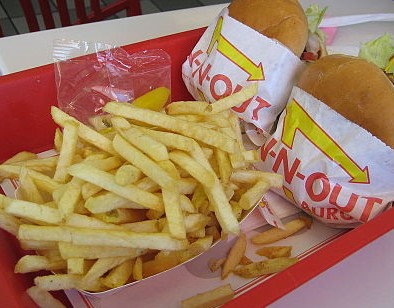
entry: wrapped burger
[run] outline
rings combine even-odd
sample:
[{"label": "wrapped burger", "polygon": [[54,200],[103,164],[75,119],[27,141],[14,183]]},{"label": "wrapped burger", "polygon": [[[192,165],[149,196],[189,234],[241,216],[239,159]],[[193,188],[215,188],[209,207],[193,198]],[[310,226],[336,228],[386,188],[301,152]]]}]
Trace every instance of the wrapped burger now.
[{"label": "wrapped burger", "polygon": [[[304,53],[310,31],[308,27],[308,20],[300,4],[295,0],[234,0],[217,17],[204,33],[182,66],[182,76],[189,91],[195,99],[213,102],[225,96],[238,91],[250,83],[258,83],[258,94],[252,98],[233,108],[234,112],[249,125],[251,131],[268,136],[278,116],[284,108],[297,75],[303,70],[304,62],[299,58]],[[322,17],[314,12],[318,19]]]},{"label": "wrapped burger", "polygon": [[361,58],[341,55],[330,55],[322,58],[306,67],[293,90],[285,110],[281,115],[275,132],[261,148],[262,169],[284,174],[284,186],[276,192],[321,221],[338,226],[352,227],[371,219],[388,208],[394,199],[394,138],[393,129],[394,107],[394,86],[378,66]]}]

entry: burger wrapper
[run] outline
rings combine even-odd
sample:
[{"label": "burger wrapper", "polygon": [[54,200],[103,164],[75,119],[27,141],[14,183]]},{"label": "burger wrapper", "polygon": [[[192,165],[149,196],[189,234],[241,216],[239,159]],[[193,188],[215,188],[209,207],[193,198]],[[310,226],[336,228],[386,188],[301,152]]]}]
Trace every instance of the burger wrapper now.
[{"label": "burger wrapper", "polygon": [[392,188],[394,181],[394,151],[380,140],[361,127],[348,120],[320,101],[299,88],[294,87],[287,105],[280,117],[275,131],[260,149],[262,161],[257,167],[262,170],[280,173],[284,175],[284,184],[282,188],[275,191],[306,212],[323,222],[340,227],[353,227],[371,219],[391,206],[394,199],[394,192]]},{"label": "burger wrapper", "polygon": [[233,108],[240,118],[254,125],[265,134],[269,132],[277,117],[284,108],[291,91],[294,81],[304,64],[286,47],[277,41],[270,39],[249,27],[239,22],[228,15],[228,9],[225,8],[207,29],[182,66],[182,76],[188,90],[196,100],[202,100],[212,102],[238,91],[252,82],[258,82],[258,94],[254,97]]}]

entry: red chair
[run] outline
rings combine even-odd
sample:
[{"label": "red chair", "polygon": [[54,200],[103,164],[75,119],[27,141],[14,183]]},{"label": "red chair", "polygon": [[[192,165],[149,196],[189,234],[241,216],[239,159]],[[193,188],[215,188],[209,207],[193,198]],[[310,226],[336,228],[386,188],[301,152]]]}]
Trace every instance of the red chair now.
[{"label": "red chair", "polygon": [[[45,25],[45,29],[52,29],[56,27],[53,13],[59,13],[61,25],[63,27],[78,24],[90,23],[103,20],[111,16],[120,12],[125,11],[127,16],[141,15],[141,8],[139,0],[123,0],[113,1],[112,3],[105,6],[100,5],[100,0],[90,0],[90,9],[88,10],[85,6],[85,0],[74,0],[76,15],[77,16],[76,20],[71,20],[68,6],[66,0],[56,0],[57,11],[53,12],[51,9],[49,0],[38,0],[42,17]],[[34,11],[31,0],[19,0],[21,6],[30,32],[42,30],[39,25],[36,14]]]}]

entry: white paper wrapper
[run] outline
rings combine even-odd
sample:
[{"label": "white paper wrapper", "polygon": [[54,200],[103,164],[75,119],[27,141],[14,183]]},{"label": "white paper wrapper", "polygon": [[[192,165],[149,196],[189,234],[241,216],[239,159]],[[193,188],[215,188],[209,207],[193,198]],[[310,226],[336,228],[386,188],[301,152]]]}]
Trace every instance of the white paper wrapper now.
[{"label": "white paper wrapper", "polygon": [[339,225],[350,225],[365,222],[369,220],[386,209],[394,199],[394,193],[392,187],[394,180],[394,151],[364,129],[348,120],[309,94],[294,86],[286,110],[281,114],[276,130],[272,136],[260,149],[263,161],[259,166],[262,170],[277,172],[284,175],[284,188],[276,191],[313,216],[324,222]]},{"label": "white paper wrapper", "polygon": [[295,78],[304,65],[289,49],[277,41],[268,38],[249,27],[228,16],[228,11],[226,7],[207,29],[185,62],[182,67],[182,75],[187,88],[195,99],[213,102],[222,97],[238,91],[251,82],[258,82],[258,95],[251,99],[233,108],[233,111],[237,113],[241,119],[253,124],[265,132],[269,132],[275,120],[283,109],[289,96]]}]

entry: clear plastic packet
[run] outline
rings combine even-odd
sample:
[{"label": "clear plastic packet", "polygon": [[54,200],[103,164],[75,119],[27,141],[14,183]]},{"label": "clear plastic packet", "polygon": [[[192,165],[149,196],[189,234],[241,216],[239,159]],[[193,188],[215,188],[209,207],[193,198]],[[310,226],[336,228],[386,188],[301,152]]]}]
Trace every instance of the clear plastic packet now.
[{"label": "clear plastic packet", "polygon": [[145,50],[130,54],[123,49],[103,43],[63,39],[54,41],[53,56],[55,63],[55,79],[57,88],[58,104],[59,108],[83,122],[88,123],[91,117],[103,114],[102,108],[109,101],[131,102],[136,98],[156,88],[163,87],[171,90],[171,63],[169,55],[162,49]]}]

